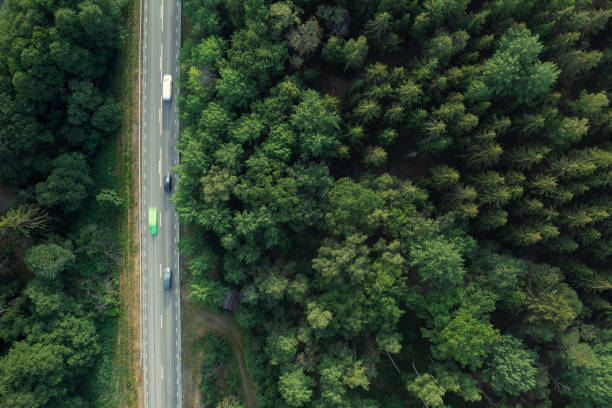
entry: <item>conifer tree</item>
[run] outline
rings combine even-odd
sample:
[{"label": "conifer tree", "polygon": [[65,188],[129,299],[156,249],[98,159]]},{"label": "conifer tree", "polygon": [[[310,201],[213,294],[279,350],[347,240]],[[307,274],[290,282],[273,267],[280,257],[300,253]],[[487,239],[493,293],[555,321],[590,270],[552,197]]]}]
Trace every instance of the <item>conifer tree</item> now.
[{"label": "conifer tree", "polygon": [[541,162],[551,150],[551,149],[546,146],[540,145],[521,145],[508,152],[507,156],[512,166],[520,170],[529,170],[535,165]]},{"label": "conifer tree", "polygon": [[431,176],[429,182],[434,189],[439,190],[444,190],[457,184],[460,176],[458,171],[446,165],[438,165],[430,168]]},{"label": "conifer tree", "polygon": [[359,103],[359,105],[355,108],[354,113],[363,123],[367,123],[372,121],[380,116],[381,112],[381,107],[377,102],[370,100],[364,100]]},{"label": "conifer tree", "polygon": [[471,145],[467,160],[469,166],[476,169],[490,167],[496,164],[503,153],[503,149],[501,145],[495,141],[494,137],[490,137],[477,143]]}]

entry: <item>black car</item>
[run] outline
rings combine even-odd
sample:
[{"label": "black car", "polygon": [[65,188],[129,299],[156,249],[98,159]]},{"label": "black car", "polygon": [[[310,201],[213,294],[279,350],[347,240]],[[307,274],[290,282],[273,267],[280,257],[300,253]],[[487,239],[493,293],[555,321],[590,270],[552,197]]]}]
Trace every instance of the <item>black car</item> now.
[{"label": "black car", "polygon": [[170,192],[172,188],[172,179],[170,174],[169,173],[165,175],[164,180],[164,189],[166,192]]}]

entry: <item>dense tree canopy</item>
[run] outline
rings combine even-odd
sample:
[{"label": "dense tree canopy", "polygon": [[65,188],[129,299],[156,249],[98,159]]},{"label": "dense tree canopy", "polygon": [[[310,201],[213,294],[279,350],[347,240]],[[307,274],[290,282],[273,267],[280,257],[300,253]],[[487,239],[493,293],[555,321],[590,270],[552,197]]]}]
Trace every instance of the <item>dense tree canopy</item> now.
[{"label": "dense tree canopy", "polygon": [[77,150],[89,155],[93,154],[102,137],[117,131],[119,121],[119,109],[110,93],[100,90],[108,85],[108,69],[115,51],[119,46],[119,33],[118,26],[123,0],[104,1],[100,0],[52,2],[34,0],[26,2],[8,0],[0,24],[0,92],[2,96],[0,159],[0,180],[1,184],[22,185],[39,180],[42,175],[48,174],[51,163],[62,149]]},{"label": "dense tree canopy", "polygon": [[[8,0],[2,2],[0,14],[0,185],[3,197],[0,215],[0,406],[17,408],[96,407],[108,406],[101,402],[108,389],[109,356],[117,307],[117,282],[112,281],[116,267],[116,240],[107,224],[99,223],[116,205],[119,198],[107,181],[113,177],[109,165],[100,170],[99,150],[119,128],[123,111],[110,89],[112,68],[120,42],[126,0]],[[103,200],[99,203],[92,199],[98,192]],[[105,205],[114,199],[114,206]]]},{"label": "dense tree canopy", "polygon": [[192,32],[182,50],[180,166],[181,187],[174,197],[181,221],[191,227],[181,243],[189,267],[190,298],[208,308],[218,307],[227,288],[241,289],[242,296],[236,318],[248,335],[247,364],[257,384],[258,405],[276,407],[318,407],[481,406],[485,401],[494,406],[606,406],[612,390],[606,369],[610,332],[610,203],[612,62],[609,49],[612,12],[609,2],[478,2],[463,0],[322,2],[249,0],[240,5],[229,1],[184,1]]}]

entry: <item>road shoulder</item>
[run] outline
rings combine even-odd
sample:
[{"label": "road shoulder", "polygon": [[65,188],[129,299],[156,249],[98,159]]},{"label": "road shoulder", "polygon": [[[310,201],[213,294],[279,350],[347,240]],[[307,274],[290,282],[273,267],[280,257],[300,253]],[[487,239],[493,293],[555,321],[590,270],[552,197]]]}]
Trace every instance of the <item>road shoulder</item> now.
[{"label": "road shoulder", "polygon": [[125,203],[116,224],[122,240],[123,251],[119,274],[119,293],[120,313],[118,317],[115,343],[111,363],[113,368],[112,381],[114,392],[111,406],[119,408],[143,408],[143,382],[140,349],[140,301],[139,222],[138,147],[139,130],[138,126],[139,114],[139,91],[138,82],[140,78],[139,67],[140,13],[140,0],[131,0],[126,6],[125,24],[123,28],[126,34],[119,52],[112,86],[122,105],[122,124],[116,141],[116,153],[118,186]]}]

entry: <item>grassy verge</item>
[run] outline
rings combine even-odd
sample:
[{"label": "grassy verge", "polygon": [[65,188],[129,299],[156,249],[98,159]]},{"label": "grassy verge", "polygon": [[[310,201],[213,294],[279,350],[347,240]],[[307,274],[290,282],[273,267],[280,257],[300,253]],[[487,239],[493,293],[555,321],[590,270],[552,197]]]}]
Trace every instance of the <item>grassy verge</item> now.
[{"label": "grassy verge", "polygon": [[138,252],[138,204],[137,155],[138,69],[140,0],[129,0],[125,10],[125,25],[122,32],[122,46],[117,59],[112,77],[113,90],[123,106],[121,128],[115,138],[107,141],[98,158],[98,169],[94,168],[94,173],[111,175],[113,186],[123,200],[121,209],[113,221],[113,236],[121,248],[119,266],[114,277],[115,284],[118,290],[119,312],[115,323],[105,331],[104,357],[101,362],[101,391],[97,408],[126,407],[142,407],[141,388],[142,382],[139,345],[140,337],[140,290]]}]

